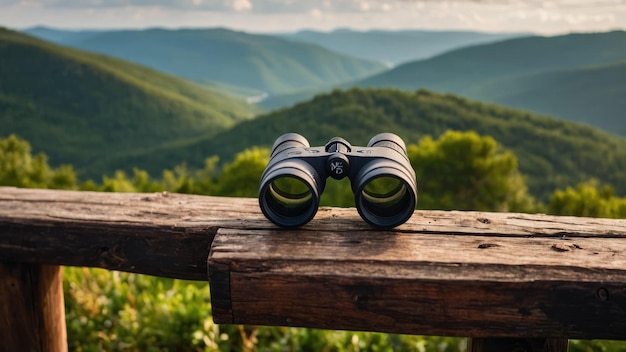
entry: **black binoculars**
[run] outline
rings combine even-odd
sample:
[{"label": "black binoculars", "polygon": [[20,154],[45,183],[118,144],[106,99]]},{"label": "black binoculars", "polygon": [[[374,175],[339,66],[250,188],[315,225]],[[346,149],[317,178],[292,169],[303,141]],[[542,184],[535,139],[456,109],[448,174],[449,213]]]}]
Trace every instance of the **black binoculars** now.
[{"label": "black binoculars", "polygon": [[406,222],[412,215],[417,203],[417,187],[415,173],[407,156],[405,143],[397,135],[389,133],[378,134],[370,140],[366,147],[353,147],[344,138],[334,137],[324,147],[311,147],[304,137],[295,133],[288,133],[279,137],[274,144],[269,162],[261,177],[259,196],[260,207],[267,219],[282,227],[295,227],[307,224],[315,215],[319,205],[320,196],[324,189],[327,177],[341,179],[347,176],[350,180],[357,210],[364,220],[374,226],[382,228],[391,228]]}]

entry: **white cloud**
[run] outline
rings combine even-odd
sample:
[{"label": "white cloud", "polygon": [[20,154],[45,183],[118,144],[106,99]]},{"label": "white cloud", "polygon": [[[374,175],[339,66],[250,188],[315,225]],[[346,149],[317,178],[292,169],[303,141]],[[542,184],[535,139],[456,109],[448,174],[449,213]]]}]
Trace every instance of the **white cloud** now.
[{"label": "white cloud", "polygon": [[253,7],[252,3],[248,0],[234,0],[231,5],[234,10],[238,12],[251,10]]},{"label": "white cloud", "polygon": [[239,0],[0,0],[0,7],[34,5],[46,8],[95,8],[102,7],[106,8],[127,7],[155,7],[185,9],[195,9],[199,7],[208,11],[238,12],[244,10],[252,10],[259,13],[307,13],[312,10],[322,8],[338,13],[368,11],[388,11],[392,9],[407,9],[407,5],[416,4],[420,6],[437,4],[445,9],[468,5],[486,7],[499,5],[512,6],[524,5],[535,8],[554,9],[589,8],[596,8],[600,7],[609,8],[626,4],[626,0],[553,0],[549,1],[541,0],[394,0]]},{"label": "white cloud", "polygon": [[323,12],[319,9],[315,8],[310,11],[310,15],[314,18],[318,18],[322,17]]}]

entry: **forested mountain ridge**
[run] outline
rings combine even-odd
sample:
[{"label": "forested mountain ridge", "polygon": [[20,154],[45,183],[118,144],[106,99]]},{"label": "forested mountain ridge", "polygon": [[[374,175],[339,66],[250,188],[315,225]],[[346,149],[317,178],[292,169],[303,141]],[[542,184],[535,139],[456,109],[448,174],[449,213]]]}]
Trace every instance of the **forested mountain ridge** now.
[{"label": "forested mountain ridge", "polygon": [[35,151],[44,151],[50,156],[52,164],[70,163],[91,175],[90,163],[118,157],[130,151],[141,151],[189,139],[206,137],[222,131],[239,121],[251,118],[257,113],[258,109],[240,100],[162,73],[141,66],[105,56],[85,52],[60,46],[20,33],[6,29],[0,29],[0,136],[16,134],[30,141]]},{"label": "forested mountain ridge", "polygon": [[364,77],[383,71],[386,67],[381,63],[340,54],[316,45],[294,41],[268,35],[244,33],[223,28],[170,30],[164,29],[98,31],[74,32],[39,28],[30,29],[30,33],[56,40],[63,44],[128,60],[197,82],[212,85],[216,82],[272,94],[286,93],[296,90],[329,83],[339,83]]},{"label": "forested mountain ridge", "polygon": [[106,168],[120,167],[126,164],[134,164],[151,172],[159,172],[155,165],[167,165],[168,161],[186,161],[189,166],[201,167],[205,158],[216,154],[224,161],[231,160],[236,153],[250,146],[271,146],[274,140],[283,133],[297,132],[309,139],[311,145],[322,145],[334,136],[344,137],[354,145],[365,145],[371,137],[380,132],[391,132],[399,135],[409,144],[416,143],[419,138],[425,135],[437,137],[447,130],[475,131],[482,135],[489,135],[518,156],[520,171],[528,178],[531,194],[544,198],[555,189],[573,185],[593,177],[615,186],[618,194],[626,194],[626,139],[607,134],[591,127],[494,105],[480,103],[451,95],[440,94],[422,90],[414,92],[385,89],[354,89],[347,91],[337,91],[319,96],[288,109],[279,110],[239,124],[219,135],[178,148],[163,149],[156,153],[148,153],[130,160],[119,160]]}]

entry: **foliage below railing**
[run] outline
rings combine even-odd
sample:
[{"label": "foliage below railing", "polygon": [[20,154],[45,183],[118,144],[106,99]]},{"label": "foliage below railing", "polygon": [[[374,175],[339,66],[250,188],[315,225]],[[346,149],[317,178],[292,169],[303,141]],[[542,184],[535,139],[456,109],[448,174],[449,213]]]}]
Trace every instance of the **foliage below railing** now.
[{"label": "foliage below railing", "polygon": [[212,322],[209,287],[207,283],[164,278],[99,269],[65,267],[64,272],[64,286],[69,350],[172,351],[176,350],[215,351],[249,351],[253,350],[274,351],[440,351],[464,351],[465,338],[429,337],[362,332],[338,331],[300,328],[229,325],[217,325]]}]

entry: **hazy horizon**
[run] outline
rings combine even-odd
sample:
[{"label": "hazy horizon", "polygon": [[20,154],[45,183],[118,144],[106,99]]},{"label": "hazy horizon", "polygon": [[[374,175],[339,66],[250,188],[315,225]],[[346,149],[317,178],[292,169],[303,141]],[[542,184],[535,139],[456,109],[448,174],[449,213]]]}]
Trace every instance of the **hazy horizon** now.
[{"label": "hazy horizon", "polygon": [[176,29],[181,28],[206,28],[221,27],[255,33],[293,32],[303,30],[331,31],[336,29],[369,30],[402,30],[409,29],[442,31],[449,30],[491,32],[524,32],[548,35],[575,32],[600,32],[626,29],[626,0],[597,0],[593,1],[575,0],[543,1],[536,0],[514,1],[422,1],[400,0],[379,1],[361,0],[318,0],[302,2],[287,0],[149,0],[145,1],[133,0],[34,0],[30,1],[12,0],[0,0],[0,25],[19,30],[39,26],[75,30],[135,29],[158,28]]}]

